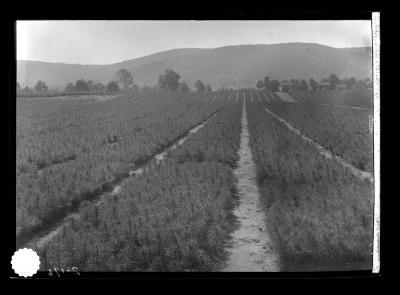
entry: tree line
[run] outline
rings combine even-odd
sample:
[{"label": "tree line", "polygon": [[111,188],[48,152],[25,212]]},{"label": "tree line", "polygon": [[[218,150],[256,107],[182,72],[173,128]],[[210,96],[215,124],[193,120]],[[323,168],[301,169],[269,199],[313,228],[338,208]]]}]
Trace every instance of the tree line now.
[{"label": "tree line", "polygon": [[280,81],[276,79],[270,80],[270,77],[267,76],[262,80],[257,81],[256,86],[259,89],[266,89],[270,91],[277,91],[281,90],[281,86],[287,85],[292,90],[297,91],[318,90],[320,83],[327,82],[325,86],[326,89],[336,89],[338,85],[342,85],[345,89],[364,89],[372,86],[372,82],[369,78],[361,80],[357,80],[353,77],[349,78],[341,79],[335,74],[331,74],[328,78],[324,78],[318,83],[315,79],[311,78],[307,81],[303,79],[301,80],[296,79],[284,80]]},{"label": "tree line", "polygon": [[[160,90],[175,92],[179,91],[180,92],[189,92],[190,88],[189,87],[185,81],[180,81],[181,76],[178,73],[171,69],[167,69],[162,75],[159,75],[158,84],[155,86]],[[197,92],[211,92],[212,90],[211,86],[207,84],[207,85],[202,82],[201,80],[197,80],[194,86]]]},{"label": "tree line", "polygon": [[[75,92],[100,92],[105,93],[135,92],[140,89],[134,82],[133,76],[127,69],[121,69],[116,72],[114,78],[106,86],[102,83],[90,80],[86,81],[84,79],[80,79],[73,83],[68,83],[64,91],[68,93]],[[191,90],[185,81],[180,81],[181,77],[178,73],[171,69],[167,69],[163,74],[159,76],[157,85],[151,87],[146,85],[141,89],[145,91],[150,90],[159,90],[173,92],[189,92]],[[49,88],[44,81],[39,80],[33,87],[32,89],[26,86],[23,89],[17,81],[17,92],[32,92],[43,93],[48,92]],[[202,82],[201,80],[197,80],[194,85],[197,92],[211,92],[212,90],[211,86]]]}]

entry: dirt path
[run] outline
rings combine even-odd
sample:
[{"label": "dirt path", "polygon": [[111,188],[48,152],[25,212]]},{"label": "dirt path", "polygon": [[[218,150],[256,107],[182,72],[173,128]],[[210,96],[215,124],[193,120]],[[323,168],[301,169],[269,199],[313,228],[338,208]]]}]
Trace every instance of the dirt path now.
[{"label": "dirt path", "polygon": [[373,109],[372,108],[362,107],[350,106],[337,104],[333,104],[319,103],[321,105],[333,107],[342,108],[352,109],[367,110],[373,112]]},{"label": "dirt path", "polygon": [[239,228],[233,233],[231,242],[228,249],[229,257],[226,265],[223,271],[242,272],[252,272],[279,271],[278,264],[278,256],[272,244],[265,222],[265,216],[259,199],[260,195],[256,183],[256,168],[249,144],[249,135],[246,108],[246,103],[244,100],[242,115],[242,125],[241,138],[238,167],[234,172],[237,182],[237,187],[240,197],[240,203],[234,211],[234,213],[239,223]]},{"label": "dirt path", "polygon": [[287,127],[290,130],[300,137],[305,141],[311,143],[318,151],[322,155],[329,159],[333,159],[339,162],[343,166],[349,169],[352,173],[355,176],[362,180],[367,180],[373,184],[374,180],[372,173],[365,171],[360,170],[347,162],[342,158],[338,156],[333,154],[326,148],[319,144],[319,143],[308,137],[288,123],[288,122],[281,118],[276,115],[266,108],[265,110],[272,116]]}]

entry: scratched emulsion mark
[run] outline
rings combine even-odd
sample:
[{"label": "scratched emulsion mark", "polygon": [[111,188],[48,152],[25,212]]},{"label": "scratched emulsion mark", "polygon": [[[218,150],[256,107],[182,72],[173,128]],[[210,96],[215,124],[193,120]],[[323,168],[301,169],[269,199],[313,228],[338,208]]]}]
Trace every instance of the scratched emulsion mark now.
[{"label": "scratched emulsion mark", "polygon": [[233,233],[231,242],[227,250],[229,255],[227,263],[223,271],[232,272],[274,272],[279,271],[279,264],[277,252],[275,250],[265,223],[265,215],[262,208],[260,200],[260,195],[256,183],[256,168],[249,144],[249,135],[245,102],[244,100],[242,115],[242,129],[241,131],[238,167],[234,171],[235,178],[237,179],[237,187],[240,198],[239,205],[235,208],[234,213],[239,223],[239,228]]}]

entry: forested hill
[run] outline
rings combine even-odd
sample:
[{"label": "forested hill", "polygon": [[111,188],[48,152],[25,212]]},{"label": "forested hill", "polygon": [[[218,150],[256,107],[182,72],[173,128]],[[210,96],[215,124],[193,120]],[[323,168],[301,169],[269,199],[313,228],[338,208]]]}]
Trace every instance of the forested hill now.
[{"label": "forested hill", "polygon": [[166,69],[170,68],[178,72],[192,89],[195,81],[199,79],[215,88],[220,87],[255,87],[256,81],[265,76],[270,76],[276,79],[306,79],[313,78],[318,80],[328,76],[333,73],[342,78],[354,77],[357,79],[372,78],[372,47],[348,48],[336,48],[310,43],[286,43],[284,44],[228,46],[210,49],[199,49],[187,48],[170,50],[118,63],[107,65],[85,65],[17,60],[17,80],[21,85],[31,87],[39,80],[44,81],[49,87],[62,89],[70,82],[74,82],[79,79],[91,80],[98,82],[106,83],[112,79],[116,71],[124,67],[131,72],[137,85],[142,86],[147,85],[151,86],[157,83],[158,77]]}]

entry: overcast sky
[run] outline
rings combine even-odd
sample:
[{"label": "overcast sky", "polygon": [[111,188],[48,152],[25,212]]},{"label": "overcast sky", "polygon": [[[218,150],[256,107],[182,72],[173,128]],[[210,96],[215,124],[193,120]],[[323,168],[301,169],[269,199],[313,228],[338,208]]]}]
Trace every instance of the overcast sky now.
[{"label": "overcast sky", "polygon": [[304,42],[317,43],[339,48],[371,46],[371,21],[18,21],[17,26],[17,59],[86,64],[109,64],[135,58],[170,49],[179,48],[212,48],[229,45],[248,44],[266,44],[296,42]]}]

